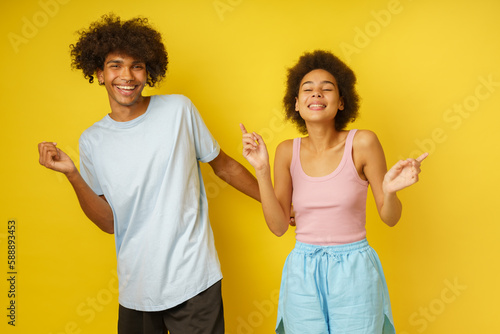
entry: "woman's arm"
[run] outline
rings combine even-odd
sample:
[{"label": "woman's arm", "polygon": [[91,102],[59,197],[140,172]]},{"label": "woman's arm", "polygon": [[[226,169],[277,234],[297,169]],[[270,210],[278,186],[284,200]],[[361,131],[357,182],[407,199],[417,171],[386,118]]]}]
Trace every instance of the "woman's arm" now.
[{"label": "woman's arm", "polygon": [[275,165],[275,187],[273,187],[271,176],[268,152],[265,144],[261,136],[255,133],[248,133],[242,124],[240,125],[243,135],[243,154],[250,164],[254,167],[259,187],[260,195],[264,216],[269,229],[277,236],[281,236],[287,231],[290,220],[291,194],[292,189],[289,168],[288,154],[291,158],[291,148],[287,154],[287,150],[290,145],[288,142],[281,143],[276,150]]},{"label": "woman's arm", "polygon": [[356,135],[353,144],[353,155],[356,165],[361,167],[361,176],[366,178],[370,184],[379,214],[383,222],[390,226],[395,226],[401,217],[402,209],[402,204],[397,196],[397,192],[417,182],[420,171],[420,163],[429,155],[426,153],[416,159],[410,159],[398,161],[388,172],[386,163],[384,151],[377,137],[373,132],[365,130],[360,130]]}]

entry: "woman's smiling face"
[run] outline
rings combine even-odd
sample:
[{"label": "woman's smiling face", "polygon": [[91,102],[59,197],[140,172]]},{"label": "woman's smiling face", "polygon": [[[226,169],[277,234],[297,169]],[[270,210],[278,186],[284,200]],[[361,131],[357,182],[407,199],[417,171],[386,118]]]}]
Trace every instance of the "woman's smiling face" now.
[{"label": "woman's smiling face", "polygon": [[342,96],[341,98],[335,77],[327,71],[322,69],[315,69],[305,75],[301,81],[299,88],[299,92],[296,101],[295,110],[300,112],[301,117],[306,121],[333,120],[336,115],[338,110],[343,110],[344,106]]}]

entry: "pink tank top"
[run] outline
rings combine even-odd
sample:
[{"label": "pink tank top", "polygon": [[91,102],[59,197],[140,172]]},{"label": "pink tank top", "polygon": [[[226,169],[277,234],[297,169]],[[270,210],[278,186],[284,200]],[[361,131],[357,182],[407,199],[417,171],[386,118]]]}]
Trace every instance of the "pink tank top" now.
[{"label": "pink tank top", "polygon": [[294,206],[296,226],[296,239],[300,242],[319,245],[333,245],[349,243],[359,241],[366,237],[365,221],[366,217],[366,204],[368,181],[363,180],[359,177],[352,158],[352,144],[354,136],[357,130],[349,130],[346,141],[342,159],[338,167],[328,175],[320,177],[310,177],[303,171],[300,160],[300,152],[301,138],[295,138],[293,142],[293,154],[290,169],[293,187],[292,201]]}]

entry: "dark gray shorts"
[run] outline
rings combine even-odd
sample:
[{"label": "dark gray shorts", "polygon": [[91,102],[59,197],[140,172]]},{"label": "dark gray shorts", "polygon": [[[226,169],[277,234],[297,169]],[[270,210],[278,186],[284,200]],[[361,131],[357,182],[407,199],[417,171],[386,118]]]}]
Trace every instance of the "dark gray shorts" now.
[{"label": "dark gray shorts", "polygon": [[193,334],[224,334],[224,320],[221,289],[221,280],[206,290],[176,307],[162,311],[154,312],[144,312],[129,309],[119,305],[118,334],[184,334],[188,333]]}]

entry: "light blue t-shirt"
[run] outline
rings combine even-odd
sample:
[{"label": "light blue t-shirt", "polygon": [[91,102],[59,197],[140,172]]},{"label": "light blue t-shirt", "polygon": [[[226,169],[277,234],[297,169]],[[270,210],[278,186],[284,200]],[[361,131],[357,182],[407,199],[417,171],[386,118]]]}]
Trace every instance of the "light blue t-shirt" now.
[{"label": "light blue t-shirt", "polygon": [[219,155],[220,147],[207,128],[197,110],[189,99],[181,95],[153,95],[146,112],[133,120],[125,122],[116,122],[108,115],[85,131],[80,138],[80,167],[82,176],[96,194],[105,196],[113,211],[119,282],[119,304],[128,308],[143,311],[158,311],[173,307],[191,298],[208,288],[222,278],[219,261],[214,244],[213,233],[209,222],[207,199],[198,162],[209,162]]}]

